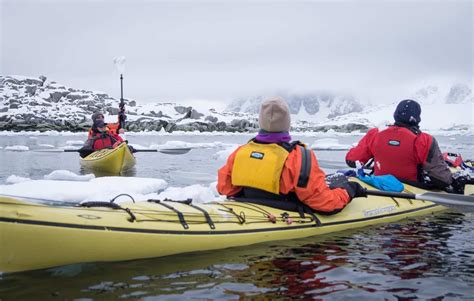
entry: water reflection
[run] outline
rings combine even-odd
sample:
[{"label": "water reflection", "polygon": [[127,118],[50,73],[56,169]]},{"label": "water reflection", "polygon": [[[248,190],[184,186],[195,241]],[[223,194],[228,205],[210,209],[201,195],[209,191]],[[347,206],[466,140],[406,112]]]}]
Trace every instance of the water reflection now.
[{"label": "water reflection", "polygon": [[405,222],[343,232],[325,236],[214,251],[179,255],[156,259],[104,264],[84,264],[19,274],[4,275],[0,282],[0,296],[6,300],[26,298],[30,296],[40,299],[56,297],[60,299],[88,298],[94,300],[114,299],[179,300],[194,298],[227,300],[246,299],[331,299],[398,300],[455,298],[468,299],[472,294],[474,279],[474,233],[472,216],[455,213],[444,213],[434,217],[430,216]]},{"label": "water reflection", "polygon": [[93,174],[97,177],[117,176],[131,177],[136,176],[137,170],[136,172],[136,167],[131,168],[123,171],[119,174],[101,171],[99,171],[91,169],[81,166],[80,169],[80,174],[82,175]]}]

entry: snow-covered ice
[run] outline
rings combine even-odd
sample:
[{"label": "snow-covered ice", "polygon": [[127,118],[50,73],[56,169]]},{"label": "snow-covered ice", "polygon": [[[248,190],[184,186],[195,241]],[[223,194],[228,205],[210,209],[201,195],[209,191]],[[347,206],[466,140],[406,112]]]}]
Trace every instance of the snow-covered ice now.
[{"label": "snow-covered ice", "polygon": [[311,146],[311,149],[316,150],[347,150],[351,148],[351,145],[342,144],[337,140],[339,139],[331,138],[325,138],[323,139],[319,139],[314,142]]},{"label": "snow-covered ice", "polygon": [[[193,199],[193,203],[200,203],[221,200],[224,198],[218,195],[215,187],[216,182],[211,183],[208,187],[200,185],[192,185],[184,187],[166,187],[169,185],[162,179],[134,177],[103,177],[97,178],[93,175],[77,175],[71,172],[62,170],[57,170],[45,176],[43,180],[33,180],[29,178],[12,175],[8,177],[5,185],[0,185],[0,194],[41,200],[76,203],[84,201],[108,201],[121,194],[128,194],[136,201],[145,201],[149,199],[160,199],[185,200],[189,198]],[[117,199],[116,202],[130,201],[129,197],[124,196]]]}]

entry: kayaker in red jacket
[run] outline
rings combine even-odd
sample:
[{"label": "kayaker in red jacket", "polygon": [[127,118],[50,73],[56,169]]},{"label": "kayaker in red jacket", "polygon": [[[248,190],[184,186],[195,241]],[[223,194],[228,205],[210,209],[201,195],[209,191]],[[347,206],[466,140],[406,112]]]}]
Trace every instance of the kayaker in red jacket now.
[{"label": "kayaker in red jacket", "polygon": [[[121,118],[125,117],[121,114],[119,114],[117,123],[105,123],[106,126],[109,131],[114,133],[117,134],[123,134],[124,132],[124,128],[120,128],[120,124]],[[105,122],[104,118],[104,114],[101,112],[96,112],[92,114],[91,118],[93,123],[93,127],[95,126],[94,125],[97,121],[101,120]],[[90,128],[88,134],[88,138],[91,138],[93,135],[93,128]]]},{"label": "kayaker in red jacket", "polygon": [[233,152],[229,157],[225,166],[219,169],[217,189],[221,195],[241,197],[280,200],[297,200],[309,206],[312,210],[332,214],[340,211],[355,197],[366,196],[364,189],[357,182],[346,182],[342,188],[330,189],[325,181],[325,174],[319,167],[315,154],[303,144],[296,142],[291,143],[291,137],[289,133],[290,125],[290,117],[288,105],[281,97],[275,97],[262,103],[259,118],[260,130],[256,137]]},{"label": "kayaker in red jacket", "polygon": [[92,153],[92,152],[106,148],[114,148],[124,141],[120,136],[113,131],[108,128],[101,118],[95,120],[91,129],[87,140],[84,145],[79,151],[81,157],[85,157]]},{"label": "kayaker in red jacket", "polygon": [[415,184],[426,183],[425,174],[429,176],[430,184],[436,188],[459,191],[460,187],[465,179],[453,181],[452,174],[444,160],[436,139],[430,135],[421,131],[419,127],[421,111],[420,105],[415,100],[403,100],[398,105],[394,113],[395,124],[381,131],[376,128],[369,130],[365,136],[360,140],[357,146],[349,150],[346,156],[346,162],[351,167],[356,167],[355,161],[359,161],[363,164],[374,158],[374,175],[380,175],[390,174],[409,184]]}]

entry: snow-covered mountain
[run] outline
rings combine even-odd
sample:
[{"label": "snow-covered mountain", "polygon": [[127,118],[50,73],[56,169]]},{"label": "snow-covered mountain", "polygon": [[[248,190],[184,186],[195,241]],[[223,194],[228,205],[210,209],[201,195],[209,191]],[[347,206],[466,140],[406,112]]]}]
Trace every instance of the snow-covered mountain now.
[{"label": "snow-covered mountain", "polygon": [[427,105],[432,104],[453,104],[470,103],[474,102],[474,96],[472,92],[472,87],[466,84],[458,83],[444,87],[434,85],[429,85],[416,91],[411,98],[418,101],[423,104]]},{"label": "snow-covered mountain", "polygon": [[[88,129],[91,124],[90,115],[97,111],[103,111],[107,122],[116,122],[117,118],[119,101],[105,93],[73,88],[48,80],[44,75],[38,78],[22,76],[0,76],[0,130],[37,130],[41,131],[50,130],[59,130],[82,131]],[[194,131],[243,131],[256,130],[257,126],[256,116],[244,113],[221,113],[211,109],[205,112],[199,112],[192,107],[169,102],[139,104],[136,100],[125,99],[127,120],[126,127],[130,131],[151,130],[164,130],[170,132],[175,130]]]},{"label": "snow-covered mountain", "polygon": [[[318,122],[325,121],[332,118],[354,112],[360,112],[364,109],[361,103],[351,96],[325,92],[317,92],[310,94],[280,94],[287,102],[289,106],[292,119],[297,121]],[[239,98],[232,102],[226,109],[226,111],[233,112],[240,112],[258,114],[262,101],[266,98],[263,96],[257,96],[255,97]]]},{"label": "snow-covered mountain", "polygon": [[[439,130],[465,132],[473,134],[474,130],[474,96],[471,88],[468,84],[456,83],[451,85],[444,85],[443,87],[435,85],[429,85],[415,91],[410,98],[419,102],[422,109],[420,127],[425,130]],[[320,123],[320,125],[332,126],[343,125],[348,123],[363,124],[369,127],[382,127],[394,123],[393,114],[398,102],[381,105],[374,105],[367,107],[361,112],[352,113],[339,116],[330,120]]]},{"label": "snow-covered mountain", "polygon": [[[55,130],[83,131],[91,126],[90,116],[93,112],[100,111],[105,112],[106,122],[115,122],[117,118],[119,100],[104,93],[68,87],[47,79],[46,77],[0,76],[0,130],[36,130],[40,131]],[[258,130],[258,113],[263,96],[236,99],[222,113],[212,109],[198,111],[189,104],[185,105],[169,102],[161,102],[140,104],[137,100],[125,99],[127,119],[126,129],[130,131],[155,130],[176,131],[223,131],[238,132]],[[353,97],[322,92],[310,94],[280,94],[288,101],[292,117],[292,131],[327,131],[332,130],[341,132],[364,131],[372,127],[382,127],[393,122],[393,114],[397,103],[373,105],[363,105]],[[428,85],[414,91],[411,97],[422,104],[421,129],[437,130],[466,131],[472,134],[474,127],[474,99],[471,85],[457,83],[450,85]]]}]

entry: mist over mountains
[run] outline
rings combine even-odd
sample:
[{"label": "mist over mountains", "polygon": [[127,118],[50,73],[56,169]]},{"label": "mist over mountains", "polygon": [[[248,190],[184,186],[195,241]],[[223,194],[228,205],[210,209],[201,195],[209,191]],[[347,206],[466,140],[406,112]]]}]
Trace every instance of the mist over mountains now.
[{"label": "mist over mountains", "polygon": [[[354,96],[334,93],[323,91],[310,93],[302,94],[293,94],[281,93],[275,94],[283,97],[287,102],[289,106],[291,114],[297,119],[301,119],[314,117],[320,120],[325,120],[352,113],[363,112],[369,105],[365,99],[358,99]],[[408,98],[416,100],[421,104],[453,104],[470,103],[474,102],[474,96],[468,84],[457,83],[446,87],[441,87],[434,85],[428,85],[417,90]],[[239,98],[230,103],[226,108],[227,111],[257,114],[259,111],[260,105],[265,98],[264,96],[252,96]]]},{"label": "mist over mountains", "polygon": [[[359,112],[363,111],[363,105],[352,96],[340,95],[334,93],[324,92],[317,92],[309,94],[292,94],[280,93],[279,95],[283,97],[289,105],[290,112],[293,116],[293,119],[310,121],[308,119],[313,119],[324,120],[343,115],[354,112]],[[227,111],[247,113],[258,114],[261,104],[265,97],[263,96],[258,96],[254,97],[240,98],[232,102],[226,109]]]}]

